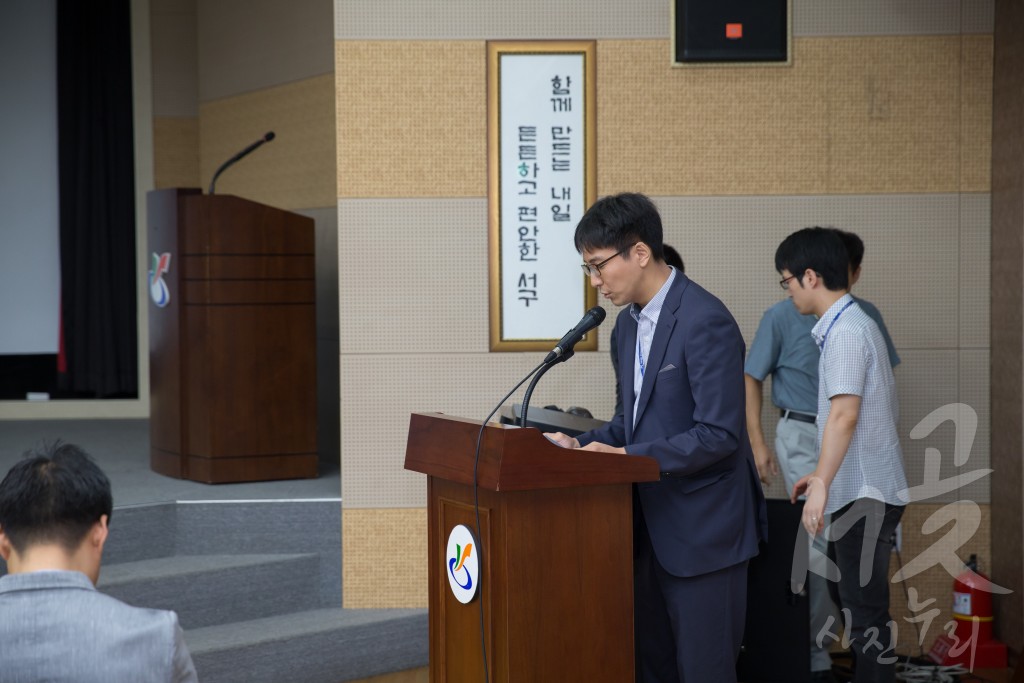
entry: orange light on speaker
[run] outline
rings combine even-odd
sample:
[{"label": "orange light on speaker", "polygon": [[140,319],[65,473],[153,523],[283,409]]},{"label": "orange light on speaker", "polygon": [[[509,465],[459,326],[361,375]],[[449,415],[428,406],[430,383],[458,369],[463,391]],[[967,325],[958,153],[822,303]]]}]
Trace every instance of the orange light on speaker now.
[{"label": "orange light on speaker", "polygon": [[743,23],[727,23],[725,27],[725,34],[727,39],[741,39],[743,36]]}]

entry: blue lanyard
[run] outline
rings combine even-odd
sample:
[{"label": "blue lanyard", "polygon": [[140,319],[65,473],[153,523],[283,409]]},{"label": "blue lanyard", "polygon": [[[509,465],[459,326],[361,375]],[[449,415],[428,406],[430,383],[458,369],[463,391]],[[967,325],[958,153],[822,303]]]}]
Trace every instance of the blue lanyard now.
[{"label": "blue lanyard", "polygon": [[820,349],[823,351],[829,334],[832,328],[843,312],[853,304],[855,300],[851,298],[839,311],[831,322],[822,338]]},{"label": "blue lanyard", "polygon": [[638,324],[637,345],[637,350],[638,358],[640,369],[641,378],[643,378],[645,374],[645,363],[642,350],[641,336],[640,333],[639,326]]}]

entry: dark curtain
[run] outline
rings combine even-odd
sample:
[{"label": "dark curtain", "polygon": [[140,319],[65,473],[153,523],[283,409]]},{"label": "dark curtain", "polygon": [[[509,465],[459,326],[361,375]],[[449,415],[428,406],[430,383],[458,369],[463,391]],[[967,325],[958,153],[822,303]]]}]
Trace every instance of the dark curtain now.
[{"label": "dark curtain", "polygon": [[90,395],[98,398],[138,396],[137,356],[136,271],[131,32],[129,0],[100,0],[96,2],[57,0],[57,54],[60,222],[63,344],[67,370],[60,374],[61,388],[77,395]]}]

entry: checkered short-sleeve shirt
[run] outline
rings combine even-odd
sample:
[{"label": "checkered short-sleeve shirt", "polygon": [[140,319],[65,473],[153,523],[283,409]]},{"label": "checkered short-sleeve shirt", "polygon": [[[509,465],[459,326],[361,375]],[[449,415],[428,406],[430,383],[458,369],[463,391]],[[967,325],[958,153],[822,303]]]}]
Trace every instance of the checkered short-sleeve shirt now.
[{"label": "checkered short-sleeve shirt", "polygon": [[826,513],[832,513],[858,498],[871,498],[895,505],[906,504],[896,493],[907,488],[897,427],[898,417],[898,403],[894,379],[884,339],[877,325],[848,293],[833,304],[812,330],[812,335],[821,349],[819,364],[818,421],[817,448],[819,452],[833,397],[845,394],[861,396],[861,405],[858,421],[850,445],[830,488]]}]

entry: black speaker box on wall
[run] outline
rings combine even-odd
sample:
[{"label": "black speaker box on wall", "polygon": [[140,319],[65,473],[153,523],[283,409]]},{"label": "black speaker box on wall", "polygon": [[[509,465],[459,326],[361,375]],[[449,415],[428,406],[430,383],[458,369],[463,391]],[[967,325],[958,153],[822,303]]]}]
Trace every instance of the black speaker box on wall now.
[{"label": "black speaker box on wall", "polygon": [[673,4],[673,62],[678,65],[717,63],[756,62],[789,64],[790,0],[671,0]]}]

